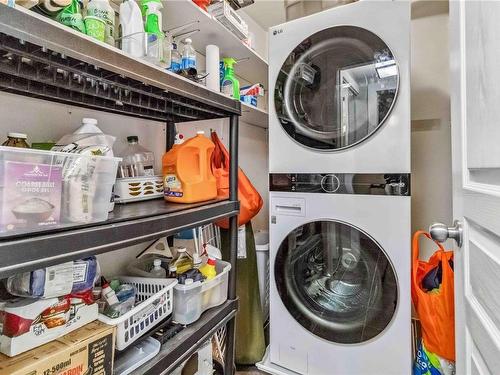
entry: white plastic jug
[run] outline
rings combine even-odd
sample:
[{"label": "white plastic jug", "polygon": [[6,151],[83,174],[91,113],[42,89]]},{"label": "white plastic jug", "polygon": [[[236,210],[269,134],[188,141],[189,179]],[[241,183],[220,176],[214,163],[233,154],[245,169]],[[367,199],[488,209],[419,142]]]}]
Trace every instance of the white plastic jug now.
[{"label": "white plastic jug", "polygon": [[120,6],[120,22],[122,29],[122,50],[127,53],[135,57],[141,57],[145,56],[145,37],[143,19],[139,5],[133,0],[126,0]]}]

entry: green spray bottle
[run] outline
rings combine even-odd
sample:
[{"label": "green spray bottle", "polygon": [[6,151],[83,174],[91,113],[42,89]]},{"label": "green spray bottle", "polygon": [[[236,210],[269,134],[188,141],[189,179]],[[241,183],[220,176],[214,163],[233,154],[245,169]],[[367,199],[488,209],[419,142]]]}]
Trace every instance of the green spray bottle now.
[{"label": "green spray bottle", "polygon": [[162,17],[161,10],[163,7],[161,0],[141,0],[141,10],[145,19],[145,31],[150,34],[154,34],[158,36],[164,36],[161,30],[162,26]]},{"label": "green spray bottle", "polygon": [[234,74],[234,67],[233,67],[236,62],[235,58],[223,58],[225,69],[225,73],[223,81],[222,80],[221,90],[223,94],[231,97],[236,100],[240,100],[240,85],[238,80]]}]

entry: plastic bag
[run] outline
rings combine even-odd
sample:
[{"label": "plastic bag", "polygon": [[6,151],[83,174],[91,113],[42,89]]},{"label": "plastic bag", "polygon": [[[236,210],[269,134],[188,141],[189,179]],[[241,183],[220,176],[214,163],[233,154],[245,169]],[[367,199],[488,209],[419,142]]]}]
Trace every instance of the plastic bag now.
[{"label": "plastic bag", "polygon": [[438,356],[428,351],[423,344],[421,340],[418,345],[417,353],[414,364],[413,369],[413,375],[442,375],[440,361]]},{"label": "plastic bag", "polygon": [[60,264],[28,272],[17,274],[8,278],[5,283],[7,291],[13,295],[24,297],[39,298],[51,298],[63,296],[73,293],[81,293],[92,289],[95,281],[99,277],[98,262],[94,256],[80,260],[67,262]]},{"label": "plastic bag", "polygon": [[[252,218],[258,214],[263,205],[262,198],[251,182],[239,167],[238,174],[238,198],[240,202],[239,226],[244,225],[249,222]],[[212,155],[211,166],[212,164],[212,171],[217,181],[217,192],[219,198],[227,199],[229,195],[229,167],[230,163],[228,151],[218,137],[216,132],[212,132],[211,137],[216,147]],[[227,218],[216,223],[219,226],[225,229],[229,229],[229,222]]]},{"label": "plastic bag", "polygon": [[[412,248],[412,297],[413,303],[421,321],[422,329],[422,338],[428,350],[448,360],[455,361],[455,330],[454,307],[454,273],[450,263],[453,258],[453,251],[445,251],[441,244],[436,242],[439,249],[434,253],[428,261],[423,261],[419,260],[419,237],[423,235],[431,240],[431,235],[423,231],[419,231],[414,234]],[[440,287],[429,292],[422,287],[422,282],[424,278],[432,269],[436,268],[441,263],[442,275],[442,279]]]}]

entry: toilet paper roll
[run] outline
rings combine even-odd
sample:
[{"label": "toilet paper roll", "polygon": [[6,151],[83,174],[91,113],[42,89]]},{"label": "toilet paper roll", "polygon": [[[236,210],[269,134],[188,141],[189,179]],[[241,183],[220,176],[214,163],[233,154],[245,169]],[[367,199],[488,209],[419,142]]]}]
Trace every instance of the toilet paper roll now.
[{"label": "toilet paper roll", "polygon": [[206,79],[206,86],[210,89],[216,91],[220,91],[219,67],[219,63],[220,59],[219,50],[218,46],[214,45],[206,45],[206,71],[208,75]]}]

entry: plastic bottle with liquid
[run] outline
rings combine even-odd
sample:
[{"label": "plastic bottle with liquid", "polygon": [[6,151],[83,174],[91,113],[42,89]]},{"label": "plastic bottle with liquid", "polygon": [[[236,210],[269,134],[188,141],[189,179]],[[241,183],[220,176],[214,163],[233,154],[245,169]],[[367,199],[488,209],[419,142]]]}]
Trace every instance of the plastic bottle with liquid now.
[{"label": "plastic bottle with liquid", "polygon": [[147,35],[147,59],[155,64],[160,65],[163,60],[163,54],[164,48],[163,44],[164,40],[164,34],[162,31],[162,15],[161,10],[163,7],[161,0],[142,0],[142,8],[145,18],[145,24],[144,28]]},{"label": "plastic bottle with liquid", "polygon": [[135,57],[142,57],[146,54],[144,42],[144,24],[141,11],[139,5],[133,0],[125,0],[120,6],[120,22],[122,30],[122,45],[121,47],[123,51]]},{"label": "plastic bottle with liquid", "polygon": [[188,250],[184,247],[178,247],[177,249],[176,247],[177,253],[175,257],[172,261],[171,265],[176,267],[176,269],[177,275],[181,274],[187,271],[193,267],[193,260],[191,256],[187,251]]},{"label": "plastic bottle with liquid", "polygon": [[214,143],[204,135],[204,131],[199,131],[196,136],[185,141],[177,140],[172,149],[164,154],[163,161],[164,199],[169,202],[186,203],[202,202],[217,198],[217,190],[216,181],[211,169],[211,157],[215,147]]},{"label": "plastic bottle with liquid", "polygon": [[170,68],[168,70],[173,72],[176,73],[180,71],[181,70],[182,62],[182,58],[178,49],[177,45],[174,41],[172,44]]},{"label": "plastic bottle with liquid", "polygon": [[177,278],[177,267],[174,265],[169,265],[168,276],[166,277],[171,278]]},{"label": "plastic bottle with liquid", "polygon": [[196,52],[193,46],[192,45],[192,39],[188,38],[184,41],[185,44],[183,48],[182,57],[182,69],[186,70],[189,69],[196,69],[197,65],[196,56]]},{"label": "plastic bottle with liquid", "polygon": [[234,73],[234,65],[237,61],[233,58],[224,58],[225,75],[221,86],[221,90],[224,95],[231,97],[236,100],[240,100],[240,86],[239,82]]},{"label": "plastic bottle with liquid", "polygon": [[217,274],[216,269],[216,259],[213,257],[209,257],[207,263],[199,268],[199,271],[205,276],[206,280],[210,280],[216,277]]},{"label": "plastic bottle with liquid", "polygon": [[146,176],[150,177],[155,175],[154,170],[154,153],[143,147],[138,142],[138,136],[127,136],[128,146],[122,156],[122,161],[119,166],[118,172],[118,176],[122,178],[125,177],[139,177]]},{"label": "plastic bottle with liquid", "polygon": [[92,0],[88,3],[87,8],[86,17],[101,19],[105,24],[105,35],[104,42],[110,45],[115,46],[115,13],[108,0]]},{"label": "plastic bottle with liquid", "polygon": [[153,264],[153,268],[149,273],[155,278],[166,278],[167,274],[165,269],[161,266],[162,262],[161,259],[154,259]]}]

